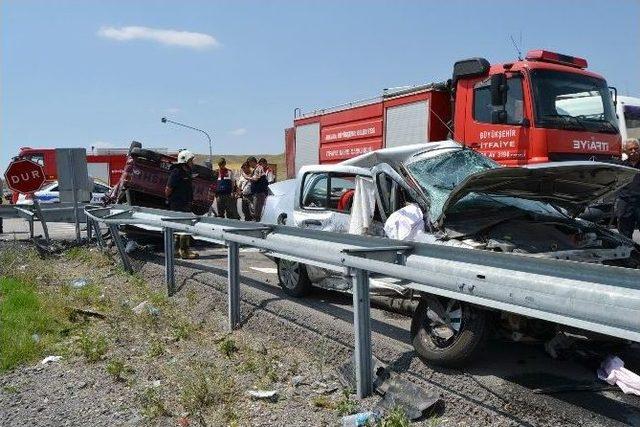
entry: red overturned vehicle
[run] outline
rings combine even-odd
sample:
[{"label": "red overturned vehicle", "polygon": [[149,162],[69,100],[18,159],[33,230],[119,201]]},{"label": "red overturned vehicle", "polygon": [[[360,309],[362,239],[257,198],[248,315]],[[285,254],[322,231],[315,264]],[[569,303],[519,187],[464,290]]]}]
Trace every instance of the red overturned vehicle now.
[{"label": "red overturned vehicle", "polygon": [[[165,189],[171,168],[177,161],[178,157],[142,148],[142,143],[134,141],[131,145],[123,171],[119,182],[105,198],[105,204],[111,204],[116,203],[162,209],[167,209],[165,194]],[[195,164],[193,168],[193,200],[192,211],[199,216],[208,213],[214,199],[217,177],[217,172],[203,166]]]}]

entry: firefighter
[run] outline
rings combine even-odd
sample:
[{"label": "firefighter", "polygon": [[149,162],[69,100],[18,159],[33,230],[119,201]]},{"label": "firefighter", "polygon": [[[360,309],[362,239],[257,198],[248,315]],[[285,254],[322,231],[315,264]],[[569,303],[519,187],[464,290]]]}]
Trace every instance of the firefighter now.
[{"label": "firefighter", "polygon": [[[632,238],[635,229],[640,229],[640,173],[635,175],[631,183],[622,188],[618,193],[615,208],[615,212],[617,219],[619,232],[627,237]],[[640,144],[638,140],[631,138],[626,141],[624,146],[623,153],[627,157],[624,164],[633,168],[640,169]]]},{"label": "firefighter", "polygon": [[218,175],[216,187],[216,208],[217,216],[222,218],[226,217],[232,219],[239,219],[235,195],[235,182],[232,171],[226,168],[226,161],[224,158],[220,158],[218,162]]},{"label": "firefighter", "polygon": [[[184,212],[191,212],[193,198],[192,171],[194,156],[190,151],[186,150],[179,151],[177,163],[171,166],[170,173],[167,184],[165,188],[165,194],[170,210]],[[190,235],[177,235],[179,251],[179,256],[184,259],[193,259],[198,258],[198,254],[191,251],[189,247],[190,241]]]}]

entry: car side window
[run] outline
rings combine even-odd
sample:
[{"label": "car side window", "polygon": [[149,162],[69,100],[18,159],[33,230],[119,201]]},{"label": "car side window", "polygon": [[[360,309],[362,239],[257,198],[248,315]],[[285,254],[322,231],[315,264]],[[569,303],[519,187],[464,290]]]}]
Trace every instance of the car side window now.
[{"label": "car side window", "polygon": [[328,206],[327,199],[329,179],[328,174],[324,173],[312,173],[305,175],[301,204],[302,208],[327,208]]},{"label": "car side window", "polygon": [[353,203],[353,198],[355,191],[355,175],[320,173],[310,173],[305,176],[301,204],[302,208],[335,210],[336,211],[349,214]]},{"label": "car side window", "polygon": [[59,191],[58,188],[57,184],[56,186],[50,188],[48,191],[52,192]]},{"label": "car side window", "polygon": [[[505,108],[507,115],[506,124],[517,125],[522,124],[524,116],[524,107],[522,81],[522,76],[515,75],[507,79],[507,98]],[[491,104],[491,97],[489,80],[478,83],[474,88],[473,111],[473,117],[477,122],[488,123],[492,123],[492,112],[499,107],[493,107]]]}]

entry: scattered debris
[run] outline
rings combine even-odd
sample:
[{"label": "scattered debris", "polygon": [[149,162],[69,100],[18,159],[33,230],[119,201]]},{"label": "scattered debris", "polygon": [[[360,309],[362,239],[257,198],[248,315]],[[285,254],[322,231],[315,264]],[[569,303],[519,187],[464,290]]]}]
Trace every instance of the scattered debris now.
[{"label": "scattered debris", "polygon": [[374,409],[375,412],[382,414],[397,408],[401,408],[409,419],[413,421],[422,418],[428,410],[433,408],[442,401],[440,396],[432,392],[427,391],[407,380],[402,378],[398,375],[394,374],[377,386],[376,391],[382,394],[383,398],[379,401]]},{"label": "scattered debris", "polygon": [[132,310],[136,315],[140,315],[144,312],[146,311],[149,315],[156,316],[160,315],[160,310],[156,307],[151,304],[148,300],[145,300],[132,309]]},{"label": "scattered debris", "polygon": [[76,279],[71,282],[71,286],[74,288],[79,289],[85,287],[87,284],[88,283],[86,279],[80,278],[82,279]]},{"label": "scattered debris", "polygon": [[297,387],[303,384],[304,378],[303,376],[299,375],[298,375],[291,378],[291,382],[294,387]]},{"label": "scattered debris", "polygon": [[552,339],[545,343],[544,347],[546,352],[554,359],[563,358],[566,353],[574,346],[576,339],[575,337],[567,335],[563,333],[557,333]]},{"label": "scattered debris", "polygon": [[[337,379],[344,388],[352,389],[356,389],[355,361],[354,357],[350,357],[337,368]],[[372,359],[372,374],[374,378],[374,387],[388,377],[389,375],[386,369],[386,365],[374,356]]]},{"label": "scattered debris", "polygon": [[361,426],[370,425],[380,418],[379,415],[373,412],[364,412],[355,414],[342,417],[342,427],[354,427]]},{"label": "scattered debris", "polygon": [[46,357],[39,363],[43,364],[47,364],[51,362],[57,362],[61,360],[63,356],[59,356],[51,355]]},{"label": "scattered debris", "polygon": [[538,388],[532,389],[532,392],[536,394],[552,394],[568,392],[593,392],[613,390],[617,388],[614,386],[596,383],[592,383],[590,384],[568,384],[552,386],[542,388]]},{"label": "scattered debris", "polygon": [[77,308],[71,308],[71,314],[72,318],[77,318],[78,314],[87,317],[92,317],[101,319],[105,319],[106,315],[102,313],[95,311],[87,309]]},{"label": "scattered debris", "polygon": [[275,390],[249,390],[248,392],[247,390],[247,395],[255,399],[266,400],[277,401],[278,397],[278,392]]},{"label": "scattered debris", "polygon": [[125,252],[128,254],[130,254],[134,252],[141,247],[140,246],[135,240],[128,240],[125,247]]},{"label": "scattered debris", "polygon": [[616,385],[626,394],[634,394],[640,396],[640,376],[624,367],[624,363],[618,356],[608,356],[602,363],[597,372],[598,378],[612,385]]}]

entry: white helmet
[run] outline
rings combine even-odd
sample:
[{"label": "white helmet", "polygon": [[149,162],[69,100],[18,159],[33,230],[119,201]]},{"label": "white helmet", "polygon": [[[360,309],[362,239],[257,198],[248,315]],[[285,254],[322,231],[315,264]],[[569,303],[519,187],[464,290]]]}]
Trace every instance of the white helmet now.
[{"label": "white helmet", "polygon": [[183,150],[179,152],[178,157],[177,163],[180,164],[185,164],[190,160],[194,158],[194,154],[187,150]]}]

